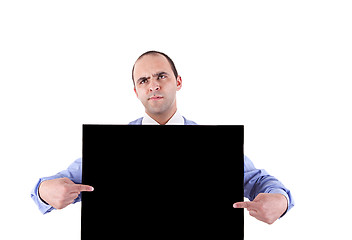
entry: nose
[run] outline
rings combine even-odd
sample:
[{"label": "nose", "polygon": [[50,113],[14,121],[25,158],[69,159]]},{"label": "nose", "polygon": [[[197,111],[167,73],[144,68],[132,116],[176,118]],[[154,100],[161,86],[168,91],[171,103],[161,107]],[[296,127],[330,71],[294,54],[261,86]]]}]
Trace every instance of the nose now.
[{"label": "nose", "polygon": [[157,91],[161,90],[160,89],[160,87],[158,83],[154,81],[153,81],[150,86],[150,89],[149,87],[150,92]]}]

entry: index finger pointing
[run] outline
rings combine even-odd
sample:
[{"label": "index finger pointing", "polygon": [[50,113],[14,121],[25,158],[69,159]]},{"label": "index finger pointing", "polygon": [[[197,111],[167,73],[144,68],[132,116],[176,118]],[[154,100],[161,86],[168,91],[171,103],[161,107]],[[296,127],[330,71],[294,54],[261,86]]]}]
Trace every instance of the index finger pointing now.
[{"label": "index finger pointing", "polygon": [[94,190],[94,188],[92,186],[80,184],[76,184],[77,190],[77,191],[82,192],[82,191],[86,191],[90,192]]},{"label": "index finger pointing", "polygon": [[246,208],[250,207],[251,203],[252,202],[236,202],[238,203],[234,203],[233,206],[235,208]]}]

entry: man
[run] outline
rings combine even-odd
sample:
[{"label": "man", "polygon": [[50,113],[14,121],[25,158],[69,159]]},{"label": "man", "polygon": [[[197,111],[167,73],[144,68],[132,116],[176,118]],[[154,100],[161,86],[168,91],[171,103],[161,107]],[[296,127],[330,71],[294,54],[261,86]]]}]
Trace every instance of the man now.
[{"label": "man", "polygon": [[[188,125],[195,125],[196,123],[185,118],[180,114],[177,108],[176,97],[176,92],[182,88],[182,78],[178,74],[175,66],[172,60],[164,53],[154,51],[150,51],[141,55],[136,61],[132,70],[132,78],[134,86],[134,91],[137,97],[145,107],[145,116],[129,123],[133,125],[157,124]],[[294,206],[294,203],[290,191],[284,187],[284,185],[265,171],[256,169],[249,158],[245,155],[244,160],[244,196],[251,200],[247,202],[238,202],[233,204],[233,208],[246,208],[250,215],[261,221],[272,224]],[[47,213],[54,209],[61,209],[71,204],[81,200],[80,193],[83,191],[93,191],[93,186],[81,185],[82,181],[81,158],[79,158],[65,170],[53,176],[39,179],[32,192],[31,196],[43,214]]]}]

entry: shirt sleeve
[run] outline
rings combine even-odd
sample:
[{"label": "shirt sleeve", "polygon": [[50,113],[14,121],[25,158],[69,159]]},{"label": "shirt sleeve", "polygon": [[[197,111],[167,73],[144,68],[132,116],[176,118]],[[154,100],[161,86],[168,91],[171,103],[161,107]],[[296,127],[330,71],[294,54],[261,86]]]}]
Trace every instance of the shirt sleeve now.
[{"label": "shirt sleeve", "polygon": [[[73,162],[67,169],[60,172],[53,176],[40,178],[36,184],[31,192],[31,197],[35,203],[38,207],[41,213],[44,214],[48,213],[55,209],[55,208],[50,205],[49,205],[43,201],[42,200],[39,196],[38,190],[40,185],[43,181],[59,178],[63,178],[66,177],[70,179],[72,181],[77,184],[81,184],[82,182],[82,160],[83,159],[79,158]],[[81,201],[81,194],[78,196],[73,203],[75,203]]]},{"label": "shirt sleeve", "polygon": [[294,201],[292,197],[291,193],[279,180],[274,177],[270,175],[263,169],[255,169],[254,165],[250,159],[246,156],[244,156],[244,196],[252,202],[256,196],[260,193],[279,193],[285,196],[288,202],[288,208],[286,212],[282,216],[294,206]]}]

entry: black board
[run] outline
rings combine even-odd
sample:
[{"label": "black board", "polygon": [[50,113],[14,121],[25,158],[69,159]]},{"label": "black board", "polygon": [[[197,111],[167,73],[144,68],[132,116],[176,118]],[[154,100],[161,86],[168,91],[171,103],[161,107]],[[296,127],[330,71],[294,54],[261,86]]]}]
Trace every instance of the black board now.
[{"label": "black board", "polygon": [[81,240],[96,239],[165,239],[243,239],[243,209],[234,209],[232,204],[238,201],[243,201],[243,126],[237,125],[223,125],[215,126],[211,125],[176,126],[165,125],[159,126],[143,125],[83,125],[83,142],[82,183],[94,186],[94,192],[82,192]]}]

